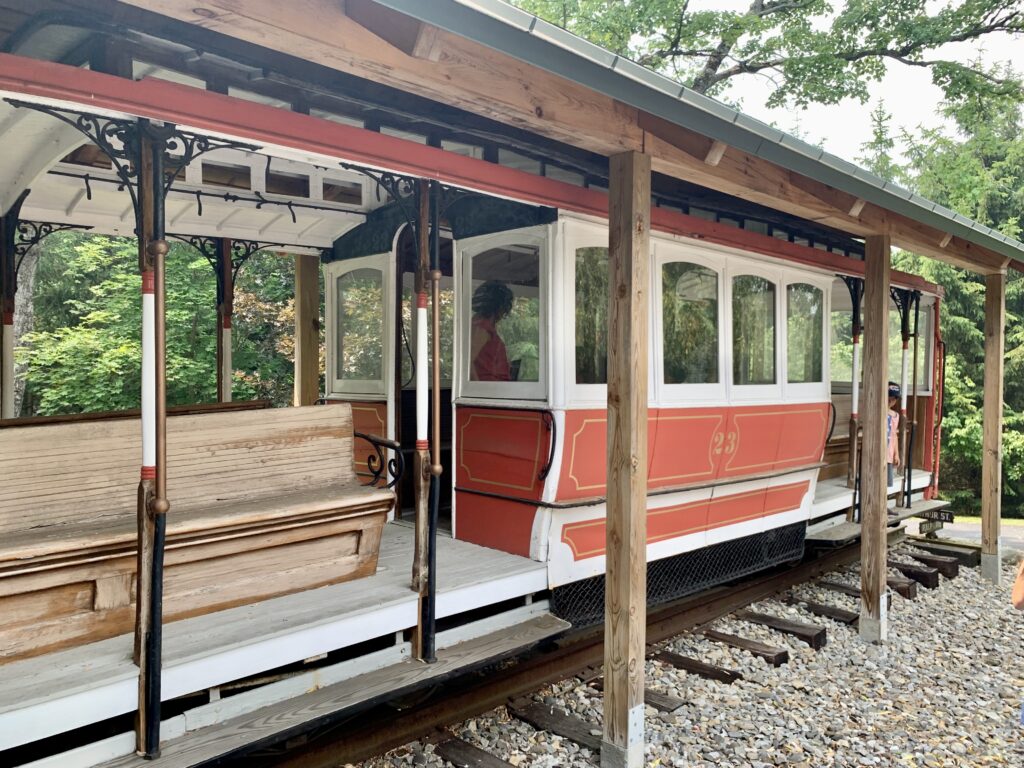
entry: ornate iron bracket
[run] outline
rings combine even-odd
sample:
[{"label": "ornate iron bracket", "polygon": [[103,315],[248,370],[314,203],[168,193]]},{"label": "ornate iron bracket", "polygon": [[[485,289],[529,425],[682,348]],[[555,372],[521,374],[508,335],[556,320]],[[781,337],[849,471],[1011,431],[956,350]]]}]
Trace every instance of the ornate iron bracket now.
[{"label": "ornate iron bracket", "polygon": [[347,170],[361,174],[374,182],[376,198],[382,203],[387,202],[386,197],[395,202],[417,240],[419,227],[417,178],[396,174],[388,171],[378,171],[362,166],[343,162],[339,165]]},{"label": "ornate iron bracket", "polygon": [[8,98],[6,102],[17,108],[25,108],[46,114],[72,127],[99,147],[110,159],[117,175],[129,192],[136,215],[136,232],[140,231],[139,220],[140,214],[136,183],[138,172],[141,131],[163,145],[164,193],[169,191],[178,173],[199,156],[217,149],[234,149],[252,151],[258,149],[255,145],[204,136],[181,130],[171,123],[157,124],[142,118],[137,120],[106,117],[84,112],[47,106]]},{"label": "ornate iron bracket", "polygon": [[77,230],[82,231],[93,230],[93,225],[79,225],[62,223],[19,220],[16,229],[19,239],[14,246],[15,262],[15,276],[28,252],[35,246],[56,232]]},{"label": "ornate iron bracket", "polygon": [[901,337],[905,342],[911,337],[910,320],[910,312],[915,300],[915,295],[919,296],[921,292],[894,286],[890,286],[890,295],[897,308],[899,314],[901,327]]},{"label": "ornate iron bracket", "polygon": [[[375,451],[367,457],[367,466],[372,476],[372,480],[364,485],[378,486],[386,469],[390,480],[382,487],[390,489],[394,487],[404,474],[405,462],[401,447],[399,443],[381,437],[360,432],[354,432],[354,437],[369,442]],[[391,450],[394,454],[391,459],[385,459],[384,450]]]},{"label": "ornate iron bracket", "polygon": [[864,279],[858,277],[846,275],[839,275],[846,285],[850,293],[852,305],[852,329],[854,336],[859,336],[863,329],[861,310],[864,286]]}]

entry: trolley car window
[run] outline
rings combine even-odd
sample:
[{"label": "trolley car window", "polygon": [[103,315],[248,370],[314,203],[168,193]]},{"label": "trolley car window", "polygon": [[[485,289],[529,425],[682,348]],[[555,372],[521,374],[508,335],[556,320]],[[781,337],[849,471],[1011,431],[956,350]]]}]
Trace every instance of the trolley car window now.
[{"label": "trolley car window", "polygon": [[377,381],[383,379],[384,327],[385,314],[383,276],[380,270],[363,268],[347,272],[337,278],[335,283],[337,314],[336,378],[340,380],[359,381]]},{"label": "trolley car window", "polygon": [[789,383],[808,383],[821,382],[823,378],[822,366],[824,294],[820,289],[808,284],[796,283],[787,286],[787,374]]},{"label": "trolley car window", "polygon": [[586,247],[576,249],[575,290],[575,355],[576,383],[581,384],[607,384],[607,322],[608,300],[608,249],[604,247]]},{"label": "trolley car window", "polygon": [[540,378],[540,252],[537,246],[506,246],[487,250],[473,256],[471,268],[471,311],[469,355],[469,377],[471,381],[488,382],[538,382]]},{"label": "trolley car window", "polygon": [[732,280],[733,345],[733,385],[771,385],[776,383],[775,340],[775,318],[776,286],[767,279],[751,275],[739,275]]},{"label": "trolley car window", "polygon": [[669,262],[662,266],[662,300],[664,383],[669,384],[714,384],[719,382],[718,285],[718,274],[707,267],[687,262]]}]

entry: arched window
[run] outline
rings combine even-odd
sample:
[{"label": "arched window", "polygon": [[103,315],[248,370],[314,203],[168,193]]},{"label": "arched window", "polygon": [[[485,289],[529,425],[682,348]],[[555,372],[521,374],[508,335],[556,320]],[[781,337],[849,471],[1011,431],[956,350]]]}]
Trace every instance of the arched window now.
[{"label": "arched window", "polygon": [[776,285],[765,278],[753,275],[738,275],[732,279],[733,385],[773,385],[777,383],[776,360]]},{"label": "arched window", "polygon": [[803,283],[794,283],[787,286],[787,382],[792,383],[818,383],[823,381],[823,342],[824,294],[819,288]]},{"label": "arched window", "polygon": [[689,262],[675,261],[662,264],[662,319],[664,384],[715,384],[719,382],[719,300],[718,274],[707,267]]}]

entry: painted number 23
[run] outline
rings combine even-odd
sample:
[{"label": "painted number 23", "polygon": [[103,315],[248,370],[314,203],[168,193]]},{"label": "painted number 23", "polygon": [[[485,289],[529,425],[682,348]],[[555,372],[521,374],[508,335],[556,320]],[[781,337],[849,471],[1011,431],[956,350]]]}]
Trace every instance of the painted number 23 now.
[{"label": "painted number 23", "polygon": [[737,433],[732,431],[727,434],[722,432],[715,433],[713,440],[713,450],[715,455],[720,455],[724,452],[727,456],[735,453],[737,445]]}]

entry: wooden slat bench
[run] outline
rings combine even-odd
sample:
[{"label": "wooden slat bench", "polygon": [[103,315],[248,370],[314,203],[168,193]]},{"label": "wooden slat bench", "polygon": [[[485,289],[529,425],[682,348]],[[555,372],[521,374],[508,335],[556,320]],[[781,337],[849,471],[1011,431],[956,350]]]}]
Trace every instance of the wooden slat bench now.
[{"label": "wooden slat bench", "polygon": [[[387,489],[362,486],[354,475],[351,412],[347,405],[181,415],[168,418],[168,496],[171,502],[165,560],[165,621],[172,621],[229,607],[369,575],[376,571],[380,536],[395,495]],[[26,427],[0,431],[0,663],[133,631],[135,610],[136,511],[140,458],[140,426],[134,419]]]}]

